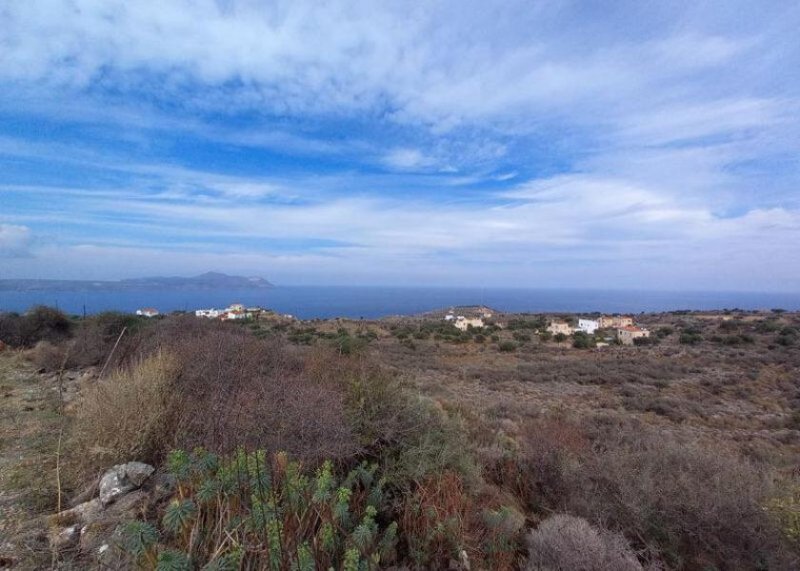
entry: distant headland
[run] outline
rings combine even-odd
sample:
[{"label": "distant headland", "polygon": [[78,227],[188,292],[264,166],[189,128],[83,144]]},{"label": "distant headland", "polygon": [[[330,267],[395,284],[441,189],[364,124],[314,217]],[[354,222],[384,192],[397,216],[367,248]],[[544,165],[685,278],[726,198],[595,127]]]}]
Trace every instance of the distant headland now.
[{"label": "distant headland", "polygon": [[272,283],[261,277],[255,277],[233,276],[217,272],[208,272],[192,277],[150,277],[109,281],[81,280],[19,279],[0,279],[0,291],[54,291],[63,292],[72,291],[77,292],[92,291],[115,292],[152,290],[169,291],[195,291],[225,289],[266,289],[274,287]]}]

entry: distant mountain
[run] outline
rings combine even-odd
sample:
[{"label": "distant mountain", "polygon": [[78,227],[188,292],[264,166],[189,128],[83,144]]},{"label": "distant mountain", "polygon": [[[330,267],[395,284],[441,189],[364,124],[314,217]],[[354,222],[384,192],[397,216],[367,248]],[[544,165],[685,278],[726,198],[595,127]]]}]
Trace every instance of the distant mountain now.
[{"label": "distant mountain", "polygon": [[254,277],[232,276],[216,272],[208,272],[194,277],[154,277],[107,281],[57,280],[23,279],[10,279],[0,280],[0,291],[105,291],[109,292],[120,291],[155,290],[170,291],[203,290],[230,289],[267,289],[275,286],[262,277]]}]

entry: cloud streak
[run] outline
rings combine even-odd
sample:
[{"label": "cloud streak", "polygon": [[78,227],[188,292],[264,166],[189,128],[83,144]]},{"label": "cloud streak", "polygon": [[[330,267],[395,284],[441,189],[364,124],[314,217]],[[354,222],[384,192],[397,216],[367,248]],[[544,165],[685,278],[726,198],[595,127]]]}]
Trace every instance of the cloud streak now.
[{"label": "cloud streak", "polygon": [[[19,275],[47,271],[91,273],[96,259],[112,274],[148,273],[155,257],[186,274],[205,263],[239,272],[257,262],[276,281],[462,283],[642,287],[800,289],[800,148],[800,50],[793,38],[800,21],[800,8],[787,5],[754,6],[741,2],[710,2],[690,8],[622,1],[598,14],[586,6],[547,2],[450,2],[379,4],[353,0],[332,3],[187,0],[130,4],[117,0],[30,1],[0,7],[0,79],[7,88],[0,97],[0,146],[2,243],[7,271]],[[131,252],[129,266],[114,263],[120,249]],[[603,281],[581,282],[586,267]]]}]

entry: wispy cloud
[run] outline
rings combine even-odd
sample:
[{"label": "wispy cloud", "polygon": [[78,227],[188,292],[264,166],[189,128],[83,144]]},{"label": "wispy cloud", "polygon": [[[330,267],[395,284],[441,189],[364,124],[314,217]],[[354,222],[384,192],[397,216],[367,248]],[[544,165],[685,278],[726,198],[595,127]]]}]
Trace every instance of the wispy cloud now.
[{"label": "wispy cloud", "polygon": [[5,271],[19,275],[47,272],[92,273],[94,263],[110,274],[148,273],[154,264],[189,273],[206,263],[240,270],[258,265],[275,280],[458,283],[581,285],[582,268],[598,268],[604,285],[800,289],[800,147],[800,48],[794,40],[800,9],[793,5],[711,2],[690,7],[622,2],[602,9],[553,2],[454,2],[378,4],[356,0],[329,3],[189,0],[130,4],[117,0],[29,0],[0,7],[0,82],[1,249]]}]

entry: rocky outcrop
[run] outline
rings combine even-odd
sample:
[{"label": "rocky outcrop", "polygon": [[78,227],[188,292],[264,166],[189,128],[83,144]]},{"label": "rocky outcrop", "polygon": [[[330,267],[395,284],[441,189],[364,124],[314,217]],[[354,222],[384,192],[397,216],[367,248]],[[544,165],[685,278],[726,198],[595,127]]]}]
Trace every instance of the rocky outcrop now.
[{"label": "rocky outcrop", "polygon": [[139,462],[129,462],[129,463],[117,465],[106,472],[101,479],[100,483],[99,498],[103,506],[106,506],[114,501],[119,497],[133,490],[138,488],[152,475],[155,470],[152,466]]},{"label": "rocky outcrop", "polygon": [[[129,462],[115,466],[105,472],[96,488],[98,495],[71,508],[60,512],[51,518],[52,528],[49,535],[51,547],[59,553],[72,552],[95,559],[109,553],[109,539],[120,522],[133,519],[146,507],[151,498],[149,491],[139,489],[149,481],[155,470],[152,466],[139,462]],[[163,477],[158,477],[153,480],[153,495],[158,496],[159,489],[164,486]]]}]

